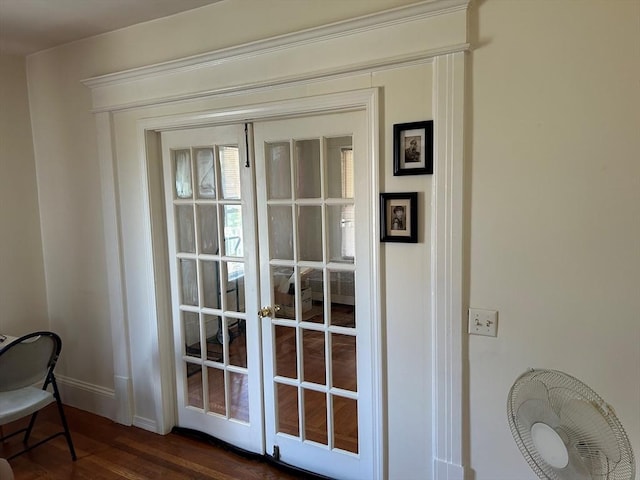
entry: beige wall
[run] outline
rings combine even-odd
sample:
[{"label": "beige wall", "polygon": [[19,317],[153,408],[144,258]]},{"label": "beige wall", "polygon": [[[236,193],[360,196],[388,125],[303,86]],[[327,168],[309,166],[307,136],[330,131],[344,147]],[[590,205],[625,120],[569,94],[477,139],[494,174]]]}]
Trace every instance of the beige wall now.
[{"label": "beige wall", "polygon": [[[556,368],[574,374],[599,391],[615,407],[632,438],[637,454],[640,450],[640,339],[639,304],[640,165],[638,85],[639,3],[601,0],[544,2],[487,0],[474,3],[470,25],[474,50],[469,56],[466,251],[466,281],[471,306],[500,310],[499,338],[470,337],[468,346],[469,368],[469,464],[477,480],[526,480],[534,477],[512,442],[506,421],[506,396],[513,379],[529,366]],[[97,387],[113,388],[113,377],[96,136],[88,90],[78,82],[84,78],[203,52],[407,3],[394,0],[335,2],[328,9],[325,2],[272,0],[252,3],[252,11],[245,11],[246,1],[226,1],[201,10],[115,32],[30,56],[28,65],[51,323],[69,338],[74,354],[62,367],[67,376]],[[385,264],[388,307],[400,306],[387,327],[390,440],[389,464],[393,479],[423,478],[429,467],[429,321],[427,317],[429,244],[386,250]],[[414,121],[430,114],[427,73],[418,68],[407,85],[393,70],[374,75],[370,84],[385,88],[383,191],[408,190],[430,191],[419,176],[404,181],[391,177],[390,125],[403,120],[403,109],[408,106]],[[221,23],[213,36],[209,16],[243,18],[244,29],[232,21]],[[417,311],[406,310],[419,298]],[[424,102],[416,109],[415,94]]]},{"label": "beige wall", "polygon": [[27,90],[25,59],[21,57],[0,55],[0,289],[0,333],[7,333],[15,336],[48,327],[43,260],[33,146]]},{"label": "beige wall", "polygon": [[471,58],[469,156],[468,169],[468,238],[470,306],[495,309],[500,311],[498,338],[469,337],[471,466],[477,471],[476,480],[510,480],[535,478],[525,467],[506,425],[506,397],[513,380],[529,366],[558,369],[579,377],[613,405],[632,440],[636,456],[640,453],[640,167],[640,2],[623,0],[555,1],[488,1],[475,4],[470,27],[475,48]]}]

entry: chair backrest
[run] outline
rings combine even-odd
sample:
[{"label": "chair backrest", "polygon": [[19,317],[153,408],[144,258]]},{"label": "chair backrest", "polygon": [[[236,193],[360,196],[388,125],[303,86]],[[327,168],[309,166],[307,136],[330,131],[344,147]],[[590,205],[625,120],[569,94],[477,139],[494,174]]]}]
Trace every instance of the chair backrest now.
[{"label": "chair backrest", "polygon": [[61,338],[53,332],[39,331],[22,336],[4,347],[0,351],[0,391],[7,391],[25,387],[40,382],[44,383],[54,368],[61,350]]}]

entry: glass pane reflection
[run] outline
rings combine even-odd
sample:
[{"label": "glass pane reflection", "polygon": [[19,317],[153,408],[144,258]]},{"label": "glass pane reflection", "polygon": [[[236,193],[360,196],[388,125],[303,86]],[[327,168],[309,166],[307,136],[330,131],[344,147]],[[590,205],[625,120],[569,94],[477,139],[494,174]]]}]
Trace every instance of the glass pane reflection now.
[{"label": "glass pane reflection", "polygon": [[222,415],[226,415],[225,389],[224,370],[211,367],[206,368],[208,376],[209,411],[215,413]]},{"label": "glass pane reflection", "polygon": [[320,139],[312,139],[306,140],[295,141],[294,147],[297,169],[296,198],[321,198],[320,155]]},{"label": "glass pane reflection", "polygon": [[200,245],[201,253],[214,255],[219,253],[218,240],[218,233],[217,210],[216,205],[197,205],[199,222]]},{"label": "glass pane reflection", "polygon": [[323,270],[319,269],[304,269],[301,273],[301,287],[302,317],[303,321],[322,324],[324,321],[324,289]]},{"label": "glass pane reflection", "polygon": [[178,240],[178,252],[183,253],[195,253],[195,240],[194,215],[192,205],[178,205],[176,208],[177,234]]},{"label": "glass pane reflection", "polygon": [[329,271],[330,289],[330,311],[331,325],[355,328],[356,324],[355,309],[356,302],[355,295],[354,272],[347,272]]},{"label": "glass pane reflection", "polygon": [[214,168],[213,148],[202,148],[200,149],[194,149],[196,164],[198,187],[198,198],[215,198],[216,194]]},{"label": "glass pane reflection", "polygon": [[180,259],[179,263],[180,267],[181,281],[182,304],[186,305],[197,306],[198,304],[198,290],[196,266],[195,260],[185,259]]},{"label": "glass pane reflection", "polygon": [[214,262],[204,261],[201,262],[202,270],[203,306],[207,308],[217,309],[221,308],[221,297],[219,279],[219,262],[215,261]]},{"label": "glass pane reflection", "polygon": [[174,160],[175,194],[177,198],[183,199],[192,197],[191,172],[190,150],[177,150],[173,152]]},{"label": "glass pane reflection", "polygon": [[222,194],[224,199],[240,199],[241,195],[240,180],[239,151],[237,146],[221,146],[219,149],[220,163],[222,186]]},{"label": "glass pane reflection", "polygon": [[296,314],[295,282],[294,269],[290,267],[272,267],[272,279],[274,304],[280,307],[276,314],[277,318],[283,318],[294,319]]},{"label": "glass pane reflection", "polygon": [[352,136],[326,138],[327,189],[329,198],[353,198],[354,186],[354,172],[352,142]]},{"label": "glass pane reflection", "polygon": [[245,293],[244,282],[245,278],[244,269],[244,264],[236,262],[224,262],[227,273],[226,304],[225,309],[228,311],[245,312]]},{"label": "glass pane reflection", "polygon": [[323,256],[322,247],[323,243],[322,228],[322,211],[320,206],[302,206],[298,208],[299,259],[305,261],[322,261]]},{"label": "glass pane reflection", "polygon": [[298,392],[296,387],[278,383],[275,383],[277,398],[277,404],[278,432],[280,432],[298,437],[299,435],[299,420],[298,397]]},{"label": "glass pane reflection", "polygon": [[184,362],[185,369],[186,387],[187,388],[186,395],[186,405],[202,409],[204,408],[203,395],[202,372],[202,367],[199,365],[194,363]]},{"label": "glass pane reflection", "polygon": [[291,207],[287,206],[268,206],[269,222],[269,231],[270,253],[272,259],[278,259],[293,260],[293,223]]},{"label": "glass pane reflection", "polygon": [[249,422],[248,378],[248,375],[229,371],[229,413],[230,417],[245,422]]},{"label": "glass pane reflection", "polygon": [[207,360],[217,362],[223,362],[223,355],[222,328],[221,330],[222,320],[220,316],[212,315],[204,315],[205,331],[207,346],[206,356],[207,354]]},{"label": "glass pane reflection", "polygon": [[302,350],[303,354],[303,363],[304,381],[324,385],[326,368],[325,363],[325,337],[324,332],[304,329],[302,334],[303,346]]},{"label": "glass pane reflection", "polygon": [[326,412],[327,406],[325,393],[307,389],[303,389],[304,399],[304,411],[305,439],[326,445],[328,443],[327,422],[327,417]]},{"label": "glass pane reflection", "polygon": [[356,400],[337,396],[332,396],[333,405],[334,421],[333,429],[334,433],[334,447],[343,450],[354,453],[358,453],[358,409]]},{"label": "glass pane reflection", "polygon": [[227,320],[230,343],[229,348],[229,364],[232,365],[245,368],[247,367],[247,354],[246,331],[246,321],[242,319],[233,319],[231,318]]},{"label": "glass pane reflection", "polygon": [[330,261],[344,263],[354,263],[355,251],[354,205],[335,205],[327,206],[327,223]]},{"label": "glass pane reflection", "polygon": [[357,389],[357,373],[356,336],[337,334],[332,334],[331,339],[332,384],[333,387],[339,388],[355,392]]},{"label": "glass pane reflection", "polygon": [[289,378],[297,378],[297,359],[296,336],[296,329],[291,327],[286,327],[277,325],[273,327],[275,328],[276,365],[276,375]]},{"label": "glass pane reflection", "polygon": [[192,312],[185,312],[181,312],[183,323],[183,335],[185,346],[185,355],[201,358],[200,341],[199,314]]},{"label": "glass pane reflection", "polygon": [[224,208],[224,224],[225,246],[225,255],[230,256],[242,257],[244,255],[243,250],[242,215],[242,207],[239,205],[226,205]]},{"label": "glass pane reflection", "polygon": [[267,199],[291,199],[291,174],[290,151],[290,145],[287,141],[279,143],[269,143],[265,144],[265,155],[267,170]]}]

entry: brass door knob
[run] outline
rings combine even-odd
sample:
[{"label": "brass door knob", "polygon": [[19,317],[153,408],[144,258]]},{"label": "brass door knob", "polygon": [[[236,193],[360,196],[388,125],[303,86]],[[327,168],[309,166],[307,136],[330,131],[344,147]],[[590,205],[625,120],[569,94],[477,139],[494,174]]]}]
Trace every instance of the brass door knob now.
[{"label": "brass door knob", "polygon": [[272,306],[266,306],[261,308],[258,312],[259,317],[262,318],[274,317],[276,312],[280,311],[280,306],[275,304],[272,308]]}]

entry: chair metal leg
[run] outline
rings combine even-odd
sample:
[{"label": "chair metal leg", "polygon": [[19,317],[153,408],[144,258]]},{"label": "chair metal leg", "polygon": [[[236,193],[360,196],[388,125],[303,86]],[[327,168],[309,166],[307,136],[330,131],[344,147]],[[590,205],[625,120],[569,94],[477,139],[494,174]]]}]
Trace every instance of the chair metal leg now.
[{"label": "chair metal leg", "polygon": [[25,431],[25,435],[23,441],[23,443],[27,443],[34,425],[38,412],[36,411],[31,417],[29,424]]},{"label": "chair metal leg", "polygon": [[53,388],[59,414],[64,430],[64,435],[66,439],[71,455],[73,461],[75,461],[77,458],[74,446],[71,437],[70,431],[67,422],[62,403],[60,397],[57,385],[54,378],[51,379],[51,384]]}]

